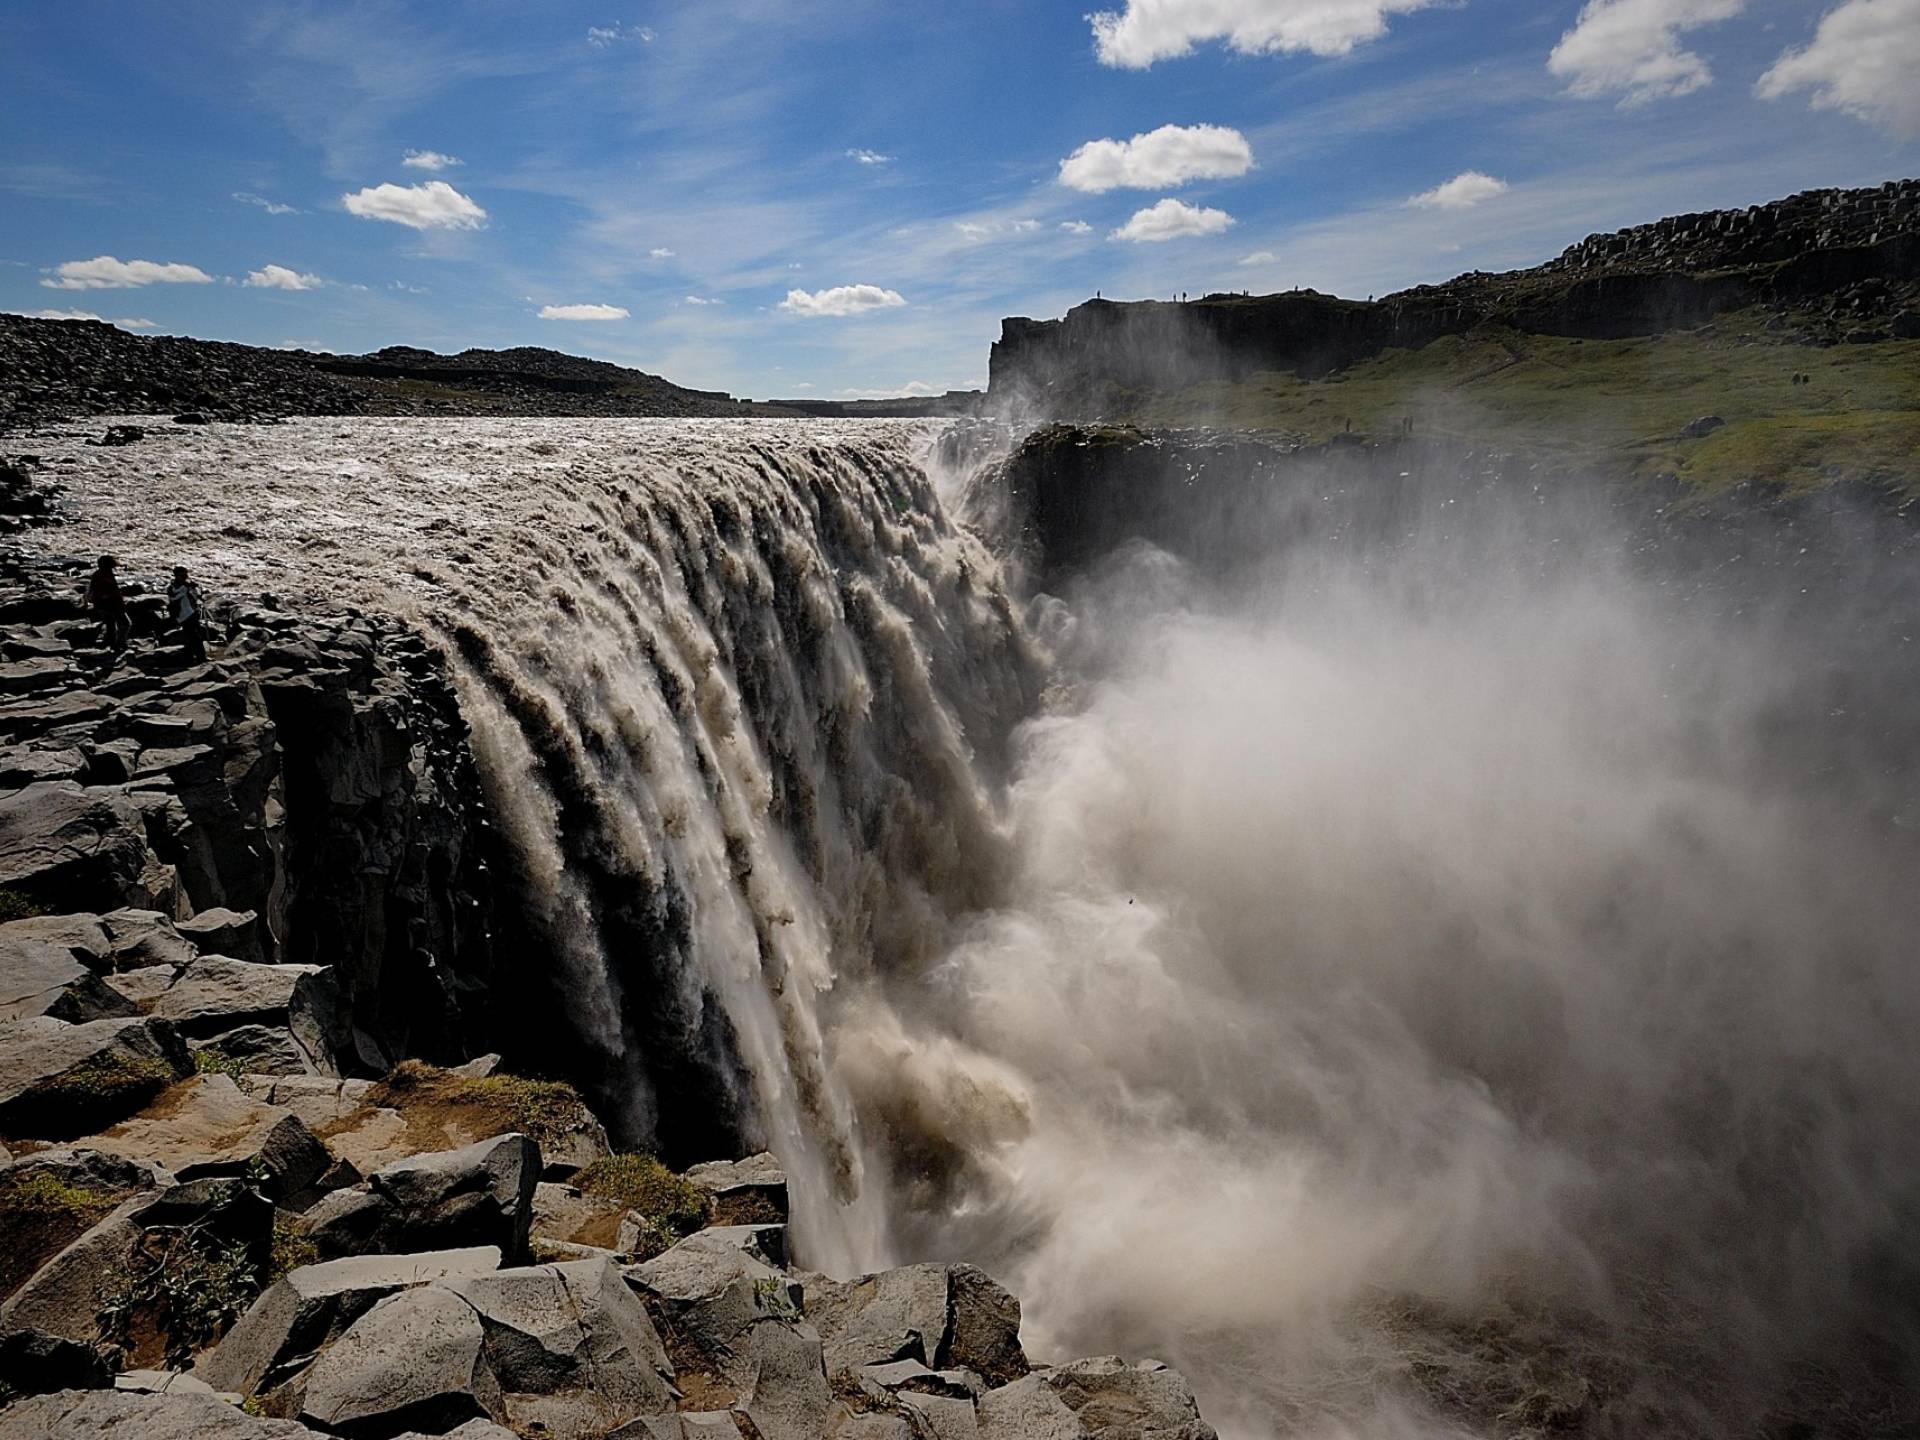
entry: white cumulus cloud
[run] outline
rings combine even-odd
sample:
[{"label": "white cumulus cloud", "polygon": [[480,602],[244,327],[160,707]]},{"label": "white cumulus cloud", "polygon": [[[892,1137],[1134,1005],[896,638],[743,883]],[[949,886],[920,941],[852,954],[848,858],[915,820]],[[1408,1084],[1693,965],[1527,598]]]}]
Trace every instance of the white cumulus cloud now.
[{"label": "white cumulus cloud", "polygon": [[630,313],[627,309],[612,305],[593,303],[578,303],[561,305],[545,305],[539,310],[537,318],[552,320],[594,322],[617,321],[629,318]]},{"label": "white cumulus cloud", "polygon": [[1093,227],[1088,222],[1077,220],[1062,221],[1058,227],[1067,233],[1078,236],[1083,236],[1091,233]]},{"label": "white cumulus cloud", "polygon": [[488,217],[484,209],[444,181],[435,180],[409,186],[385,183],[342,196],[342,203],[350,213],[363,218],[387,221],[418,229],[478,229],[484,226]]},{"label": "white cumulus cloud", "polygon": [[1221,210],[1194,206],[1167,197],[1151,207],[1137,211],[1124,225],[1111,232],[1111,238],[1131,242],[1160,242],[1180,238],[1211,235],[1224,231],[1235,223],[1233,217]]},{"label": "white cumulus cloud", "polygon": [[57,309],[50,308],[34,311],[8,311],[4,313],[25,315],[29,318],[62,321],[83,321],[113,324],[123,329],[140,330],[155,328],[156,322],[146,318],[130,317],[120,317],[108,322],[101,316],[95,313],[73,309]]},{"label": "white cumulus cloud", "polygon": [[465,164],[460,158],[432,150],[407,150],[401,162],[404,167],[436,172]]},{"label": "white cumulus cloud", "polygon": [[1478,171],[1466,171],[1429,190],[1409,198],[1406,204],[1412,208],[1456,210],[1467,209],[1505,193],[1510,187],[1506,182]]},{"label": "white cumulus cloud", "polygon": [[54,277],[40,281],[43,287],[65,290],[132,288],[158,283],[180,283],[203,284],[212,283],[212,277],[194,266],[181,263],[161,263],[144,260],[122,261],[109,255],[88,260],[64,262],[55,268]]},{"label": "white cumulus cloud", "polygon": [[325,284],[324,280],[318,275],[298,272],[276,264],[268,264],[261,269],[249,272],[244,282],[247,287],[300,291],[318,288]]},{"label": "white cumulus cloud", "polygon": [[883,166],[891,163],[895,157],[869,149],[861,148],[854,148],[846,151],[846,156],[864,166]]},{"label": "white cumulus cloud", "polygon": [[703,297],[695,295],[687,295],[684,299],[684,303],[690,306],[700,307],[723,306],[725,301],[717,298]]},{"label": "white cumulus cloud", "polygon": [[1160,60],[1189,55],[1197,44],[1218,41],[1245,55],[1305,52],[1323,56],[1346,55],[1357,45],[1384,35],[1390,16],[1422,10],[1441,0],[1127,0],[1124,11],[1102,11],[1089,15],[1099,61],[1113,67],[1142,69]]},{"label": "white cumulus cloud", "polygon": [[1920,6],[1920,0],[1847,0],[1824,15],[1812,42],[1802,49],[1788,49],[1758,81],[1757,94],[1773,100],[1801,90],[1810,91],[1814,108],[1838,109],[1905,141],[1920,136]]},{"label": "white cumulus cloud", "polygon": [[908,302],[898,292],[869,284],[855,284],[824,289],[814,292],[797,289],[791,290],[777,308],[793,314],[810,317],[840,317],[905,306]]},{"label": "white cumulus cloud", "polygon": [[1732,18],[1743,11],[1747,0],[1590,0],[1548,58],[1549,72],[1568,82],[1570,93],[1583,99],[1618,94],[1625,107],[1692,93],[1712,83],[1711,69],[1700,55],[1682,47],[1680,37],[1690,30]]},{"label": "white cumulus cloud", "polygon": [[1169,124],[1127,140],[1101,139],[1084,143],[1059,165],[1059,180],[1071,188],[1090,193],[1103,193],[1117,188],[1158,189],[1177,187],[1191,180],[1229,178],[1243,175],[1254,164],[1251,148],[1243,134],[1232,128],[1205,124],[1185,127]]},{"label": "white cumulus cloud", "polygon": [[273,201],[261,196],[247,192],[233,192],[232,197],[235,201],[261,208],[271,215],[281,215],[299,213],[296,208],[290,205]]}]

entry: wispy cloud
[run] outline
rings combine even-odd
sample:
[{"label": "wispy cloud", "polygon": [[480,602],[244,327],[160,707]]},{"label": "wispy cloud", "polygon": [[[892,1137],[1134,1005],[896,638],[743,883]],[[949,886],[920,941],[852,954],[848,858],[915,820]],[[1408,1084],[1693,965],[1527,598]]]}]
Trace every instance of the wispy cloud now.
[{"label": "wispy cloud", "polygon": [[348,212],[362,218],[392,222],[420,230],[437,229],[480,229],[487,223],[487,211],[445,182],[436,180],[410,186],[386,183],[344,195],[341,201]]},{"label": "wispy cloud", "polygon": [[594,303],[577,303],[560,305],[545,305],[537,313],[539,319],[584,322],[604,322],[629,319],[630,313],[626,308],[611,305]]},{"label": "wispy cloud", "polygon": [[433,150],[407,150],[404,155],[401,162],[404,167],[436,172],[463,165],[464,161],[457,157]]},{"label": "wispy cloud", "polygon": [[1712,83],[1711,69],[1700,55],[1681,46],[1680,37],[1693,29],[1732,18],[1743,11],[1747,0],[1589,0],[1578,16],[1575,27],[1563,36],[1549,57],[1548,71],[1569,84],[1569,93],[1582,99],[1618,95],[1623,106],[1636,106],[1656,99],[1686,96]]},{"label": "wispy cloud", "polygon": [[892,163],[896,157],[869,149],[854,148],[846,151],[846,156],[864,166],[884,166]]},{"label": "wispy cloud", "polygon": [[815,292],[796,289],[789,292],[778,308],[789,313],[810,317],[845,317],[883,309],[904,307],[908,302],[898,292],[869,284],[856,284],[825,289]]},{"label": "wispy cloud", "polygon": [[1073,235],[1082,236],[1090,234],[1093,228],[1088,222],[1077,220],[1060,221],[1059,229]]},{"label": "wispy cloud", "polygon": [[683,303],[689,306],[700,307],[710,307],[721,306],[726,303],[722,300],[717,298],[703,297],[695,295],[686,295]]},{"label": "wispy cloud", "polygon": [[101,256],[90,260],[64,262],[56,267],[53,278],[42,279],[41,285],[48,288],[66,290],[83,290],[133,288],[159,283],[212,284],[212,277],[194,266],[176,262],[161,263],[144,260],[123,261],[110,256]]},{"label": "wispy cloud", "polygon": [[586,32],[586,43],[595,50],[606,50],[625,42],[652,43],[657,36],[651,28],[637,25],[623,25],[617,23],[611,26],[591,27]]},{"label": "wispy cloud", "polygon": [[243,284],[251,288],[268,288],[289,291],[304,291],[322,287],[326,282],[317,274],[303,273],[275,264],[269,264],[260,269],[249,272]]},{"label": "wispy cloud", "polygon": [[1506,182],[1478,171],[1466,171],[1429,190],[1411,197],[1404,203],[1411,208],[1453,210],[1467,209],[1506,193],[1511,188]]},{"label": "wispy cloud", "polygon": [[662,246],[650,248],[649,253],[650,258],[658,260],[674,258],[676,253],[673,249]]},{"label": "wispy cloud", "polygon": [[1825,15],[1811,44],[1784,52],[1757,84],[1757,94],[1771,100],[1800,91],[1810,91],[1814,109],[1837,109],[1905,141],[1920,137],[1920,86],[1914,82],[1920,71],[1920,0],[1848,0]]},{"label": "wispy cloud", "polygon": [[261,208],[267,213],[275,216],[300,213],[296,207],[282,203],[248,192],[234,192],[231,198],[237,202]]},{"label": "wispy cloud", "polygon": [[1167,197],[1151,207],[1137,211],[1125,224],[1112,232],[1111,238],[1125,242],[1150,243],[1217,234],[1231,227],[1235,222],[1232,216],[1221,210],[1195,206]]},{"label": "wispy cloud", "polygon": [[1246,255],[1237,263],[1243,266],[1256,266],[1267,265],[1275,263],[1278,257],[1271,250],[1261,250]]},{"label": "wispy cloud", "polygon": [[1103,193],[1118,188],[1151,189],[1175,188],[1195,179],[1234,178],[1245,174],[1253,165],[1253,153],[1245,136],[1235,129],[1214,125],[1178,126],[1169,124],[1127,140],[1101,139],[1084,143],[1059,165],[1059,180],[1070,188],[1089,193]]},{"label": "wispy cloud", "polygon": [[1142,69],[1162,60],[1189,55],[1198,44],[1219,41],[1237,52],[1250,55],[1306,52],[1321,56],[1346,55],[1357,45],[1385,35],[1389,16],[1428,8],[1441,0],[1127,0],[1124,11],[1102,11],[1089,15],[1098,59],[1108,66]]}]

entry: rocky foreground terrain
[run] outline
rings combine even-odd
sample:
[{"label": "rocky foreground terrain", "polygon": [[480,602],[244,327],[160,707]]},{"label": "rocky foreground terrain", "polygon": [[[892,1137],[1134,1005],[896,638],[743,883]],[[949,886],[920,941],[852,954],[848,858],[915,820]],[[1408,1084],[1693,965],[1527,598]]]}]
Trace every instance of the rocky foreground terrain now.
[{"label": "rocky foreground terrain", "polygon": [[[358,612],[286,614],[272,598],[217,607],[210,658],[196,661],[161,630],[156,578],[132,577],[135,641],[120,655],[102,649],[77,600],[90,560],[47,555],[30,534],[0,564],[0,1440],[287,1440],[308,1436],[582,1437],[903,1440],[1212,1440],[1183,1377],[1155,1361],[1034,1365],[1021,1346],[1019,1300],[968,1264],[923,1264],[845,1280],[801,1270],[786,1246],[787,1184],[773,1155],[714,1161],[676,1175],[647,1155],[611,1153],[605,1130],[569,1085],[507,1074],[473,1037],[490,955],[484,805],[440,657],[395,621]],[[2,494],[12,527],[32,524],[45,499],[32,466],[14,465]]]}]

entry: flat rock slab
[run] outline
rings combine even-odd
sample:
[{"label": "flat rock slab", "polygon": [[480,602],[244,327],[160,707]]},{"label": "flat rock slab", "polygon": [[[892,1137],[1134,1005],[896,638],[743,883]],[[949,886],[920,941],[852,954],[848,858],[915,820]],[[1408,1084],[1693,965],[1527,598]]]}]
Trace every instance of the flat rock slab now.
[{"label": "flat rock slab", "polygon": [[1214,1430],[1201,1419],[1192,1389],[1183,1375],[1161,1362],[1146,1359],[1132,1364],[1109,1355],[1076,1361],[1034,1376],[1073,1412],[1089,1433],[1117,1440],[1218,1440]]},{"label": "flat rock slab", "polygon": [[111,1390],[59,1392],[20,1400],[0,1413],[0,1440],[326,1440],[307,1427],[294,1421],[256,1418],[212,1395],[186,1394],[155,1395]]},{"label": "flat rock slab", "polygon": [[291,1113],[245,1095],[228,1075],[199,1075],[163,1095],[153,1106],[102,1133],[94,1142],[99,1149],[131,1159],[158,1163],[183,1180],[202,1177],[243,1175],[256,1168],[265,1172],[264,1190],[279,1199],[307,1190],[333,1161],[309,1129]]},{"label": "flat rock slab", "polygon": [[392,1205],[398,1216],[396,1238],[401,1244],[426,1245],[490,1244],[499,1246],[510,1258],[526,1255],[533,1216],[533,1200],[541,1169],[539,1145],[525,1135],[507,1134],[456,1150],[417,1155],[375,1171],[368,1179],[369,1190]]},{"label": "flat rock slab", "polygon": [[66,946],[41,942],[10,941],[0,934],[0,1021],[46,1015],[73,1023],[134,1016],[138,1011],[133,1003],[108,986]]},{"label": "flat rock slab", "polygon": [[717,1224],[765,1222],[784,1223],[789,1217],[788,1181],[775,1156],[766,1151],[739,1161],[717,1161],[695,1165],[684,1174],[686,1179],[713,1199]]},{"label": "flat rock slab", "polygon": [[182,1034],[190,1038],[203,1038],[247,1024],[287,1025],[291,1003],[304,982],[322,973],[326,967],[307,965],[269,965],[204,954],[180,971],[174,983],[155,1004],[151,1013],[174,1022]]},{"label": "flat rock slab", "polygon": [[910,1359],[929,1365],[939,1365],[949,1319],[949,1282],[947,1266],[924,1264],[876,1273],[847,1284],[821,1275],[804,1275],[807,1315],[823,1336],[829,1375]]},{"label": "flat rock slab", "polygon": [[317,1075],[284,1076],[249,1073],[246,1077],[250,1091],[257,1098],[292,1112],[315,1131],[347,1118],[362,1109],[376,1082],[368,1080],[341,1079]]}]

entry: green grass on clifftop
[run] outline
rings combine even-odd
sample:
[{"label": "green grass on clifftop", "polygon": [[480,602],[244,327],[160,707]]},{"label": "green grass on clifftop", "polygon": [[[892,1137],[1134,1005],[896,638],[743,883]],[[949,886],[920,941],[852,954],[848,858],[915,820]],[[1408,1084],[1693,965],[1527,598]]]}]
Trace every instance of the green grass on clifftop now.
[{"label": "green grass on clifftop", "polygon": [[[1410,420],[1413,435],[1537,451],[1640,479],[1671,473],[1707,496],[1746,481],[1794,494],[1841,480],[1888,486],[1909,497],[1920,496],[1920,339],[1820,348],[1794,344],[1766,332],[1764,311],[1731,314],[1700,330],[1608,341],[1537,336],[1490,325],[1413,351],[1393,350],[1319,381],[1272,373],[1143,399],[1125,418],[1153,426],[1206,425],[1288,431],[1317,443],[1349,429],[1381,441],[1403,434]],[[1704,416],[1719,416],[1726,426],[1701,438],[1686,438],[1684,428]]]}]

